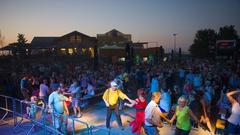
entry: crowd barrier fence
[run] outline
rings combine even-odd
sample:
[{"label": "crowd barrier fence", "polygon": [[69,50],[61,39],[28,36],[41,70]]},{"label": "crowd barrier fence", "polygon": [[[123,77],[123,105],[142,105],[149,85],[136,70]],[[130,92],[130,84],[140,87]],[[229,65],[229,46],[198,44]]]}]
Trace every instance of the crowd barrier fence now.
[{"label": "crowd barrier fence", "polygon": [[[0,107],[0,110],[4,111],[4,115],[1,118],[0,127],[4,124],[8,124],[7,118],[12,118],[13,120],[13,133],[16,133],[24,127],[27,129],[27,135],[32,134],[30,133],[34,130],[40,130],[44,135],[49,134],[53,134],[62,135],[71,133],[73,135],[81,133],[83,129],[85,132],[85,134],[92,135],[97,134],[97,132],[101,131],[101,133],[105,133],[108,135],[110,135],[110,130],[106,129],[107,128],[92,125],[80,120],[64,114],[59,114],[43,106],[37,105],[26,101],[3,95],[0,95],[1,102],[2,101],[4,101],[4,105],[3,102]],[[90,97],[79,99],[82,100],[86,100],[97,97],[101,96],[103,93],[98,93],[100,94],[96,94],[94,97]],[[57,129],[57,124],[61,124],[62,129]],[[81,125],[85,128],[78,129],[77,126]]]}]

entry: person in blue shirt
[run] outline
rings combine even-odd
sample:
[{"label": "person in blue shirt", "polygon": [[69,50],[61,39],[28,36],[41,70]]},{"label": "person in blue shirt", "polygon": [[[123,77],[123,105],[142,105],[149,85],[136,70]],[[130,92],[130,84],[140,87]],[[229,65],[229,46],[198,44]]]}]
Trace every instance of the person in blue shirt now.
[{"label": "person in blue shirt", "polygon": [[25,100],[25,101],[29,101],[30,99],[29,91],[28,86],[28,76],[26,75],[21,79],[20,84],[20,89],[23,96]]},{"label": "person in blue shirt", "polygon": [[151,82],[150,91],[151,93],[155,92],[159,92],[159,86],[158,82],[159,84],[158,80],[158,76],[157,75],[153,75],[153,77]]},{"label": "person in blue shirt", "polygon": [[171,97],[169,91],[166,87],[165,87],[161,89],[161,94],[162,92],[161,97],[159,104],[160,109],[162,113],[166,115],[170,112],[171,106]]},{"label": "person in blue shirt", "polygon": [[69,99],[63,95],[60,86],[56,91],[52,92],[49,97],[48,104],[49,109],[52,111],[52,116],[53,124],[57,130],[63,133],[66,133],[66,130],[64,121],[63,114],[69,115],[69,114],[65,101],[69,101]]}]

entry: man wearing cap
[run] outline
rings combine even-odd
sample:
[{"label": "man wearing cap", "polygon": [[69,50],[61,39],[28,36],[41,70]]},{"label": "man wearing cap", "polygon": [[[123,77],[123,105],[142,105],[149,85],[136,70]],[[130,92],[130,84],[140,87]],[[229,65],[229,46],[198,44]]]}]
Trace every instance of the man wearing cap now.
[{"label": "man wearing cap", "polygon": [[123,131],[124,127],[123,129],[121,119],[119,112],[118,101],[119,96],[122,100],[127,99],[130,103],[134,102],[133,100],[129,99],[127,95],[124,94],[121,90],[117,89],[117,83],[113,81],[112,81],[110,85],[112,86],[106,90],[103,95],[103,99],[106,105],[107,109],[106,126],[108,128],[110,128],[110,121],[111,115],[113,110],[115,110],[115,114],[117,119],[118,124],[121,128]]}]

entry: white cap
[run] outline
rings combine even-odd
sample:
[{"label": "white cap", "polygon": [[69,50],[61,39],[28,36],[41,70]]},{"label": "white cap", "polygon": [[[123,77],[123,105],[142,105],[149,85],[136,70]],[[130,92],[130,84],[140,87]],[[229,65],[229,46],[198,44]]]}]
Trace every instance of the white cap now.
[{"label": "white cap", "polygon": [[111,87],[117,87],[117,83],[114,81],[113,81],[110,83]]}]

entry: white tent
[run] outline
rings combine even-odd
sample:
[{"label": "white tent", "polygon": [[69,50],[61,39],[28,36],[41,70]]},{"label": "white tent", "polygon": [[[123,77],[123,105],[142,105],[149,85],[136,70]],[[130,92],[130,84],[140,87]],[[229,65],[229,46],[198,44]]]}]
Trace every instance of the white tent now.
[{"label": "white tent", "polygon": [[100,47],[100,49],[125,49],[125,47],[120,47],[116,45],[109,45],[105,44],[104,46]]}]

